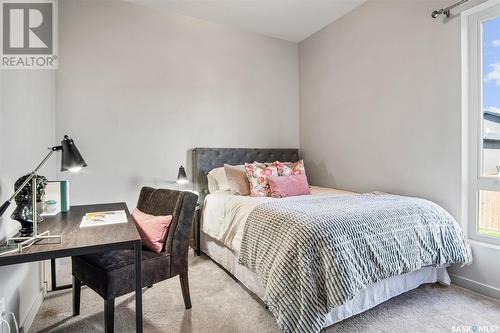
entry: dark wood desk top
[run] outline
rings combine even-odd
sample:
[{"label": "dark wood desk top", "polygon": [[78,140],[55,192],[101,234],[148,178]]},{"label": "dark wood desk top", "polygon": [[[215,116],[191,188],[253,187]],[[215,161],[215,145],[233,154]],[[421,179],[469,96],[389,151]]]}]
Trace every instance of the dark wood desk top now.
[{"label": "dark wood desk top", "polygon": [[[123,249],[127,248],[132,249],[135,243],[142,241],[125,203],[112,203],[107,204],[72,206],[68,213],[60,213],[53,217],[45,216],[43,222],[39,223],[39,232],[50,230],[50,235],[62,235],[62,243],[57,243],[59,240],[42,240],[28,248],[24,249],[22,253],[13,253],[0,256],[0,266],[63,257],[93,253],[113,249]],[[84,215],[89,212],[108,211],[111,210],[125,210],[128,217],[128,223],[125,223],[103,226],[80,228],[79,226]],[[5,246],[1,246],[0,252],[8,248]],[[9,248],[15,248],[10,245]]]}]

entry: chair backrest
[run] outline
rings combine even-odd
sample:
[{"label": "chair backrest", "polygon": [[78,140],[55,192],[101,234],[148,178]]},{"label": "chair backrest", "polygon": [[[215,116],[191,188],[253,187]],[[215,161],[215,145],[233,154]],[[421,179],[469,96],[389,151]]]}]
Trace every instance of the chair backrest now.
[{"label": "chair backrest", "polygon": [[149,187],[142,187],[137,206],[138,209],[145,213],[153,215],[172,215],[173,219],[170,225],[165,246],[164,253],[171,255],[171,276],[187,270],[187,260],[192,224],[198,198],[197,194],[187,191],[181,191],[166,189],[156,189]]}]

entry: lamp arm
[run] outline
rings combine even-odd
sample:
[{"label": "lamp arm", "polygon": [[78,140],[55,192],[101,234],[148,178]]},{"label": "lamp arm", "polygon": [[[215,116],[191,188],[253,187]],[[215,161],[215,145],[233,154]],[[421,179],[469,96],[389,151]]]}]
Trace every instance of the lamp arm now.
[{"label": "lamp arm", "polygon": [[50,151],[39,164],[29,175],[27,179],[22,183],[11,197],[5,202],[0,207],[0,216],[4,215],[3,214],[9,206],[12,201],[36,175],[40,168],[42,167],[55,151],[62,150],[62,146],[55,146],[51,148],[50,149],[49,147]]},{"label": "lamp arm", "polygon": [[[36,168],[30,173],[32,174],[36,174],[39,170],[46,162],[51,156],[55,151],[62,150],[62,146],[55,146],[51,148],[49,148],[50,150],[49,152]],[[23,185],[25,185],[24,183]]]}]

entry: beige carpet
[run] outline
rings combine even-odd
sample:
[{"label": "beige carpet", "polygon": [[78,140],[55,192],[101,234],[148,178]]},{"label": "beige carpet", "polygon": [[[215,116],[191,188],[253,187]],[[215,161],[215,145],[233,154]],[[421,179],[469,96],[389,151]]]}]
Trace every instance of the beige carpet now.
[{"label": "beige carpet", "polygon": [[[193,308],[185,311],[183,303],[178,277],[156,284],[153,288],[144,290],[144,332],[180,332],[184,333],[199,332],[278,332],[277,325],[273,317],[257,299],[225,272],[205,256],[195,257],[190,253],[190,285]],[[500,332],[500,303],[491,299],[477,295],[455,286],[447,287],[436,285],[427,285],[390,300],[360,315],[355,316],[324,330],[326,332],[452,332],[453,327],[477,325],[495,330],[490,332]],[[85,287],[82,290],[82,302],[81,315],[73,318],[71,314],[71,290],[54,292],[47,295],[29,332],[96,332],[103,331],[102,299],[91,290]],[[134,332],[134,298],[131,294],[118,299],[115,314],[115,332]]]}]

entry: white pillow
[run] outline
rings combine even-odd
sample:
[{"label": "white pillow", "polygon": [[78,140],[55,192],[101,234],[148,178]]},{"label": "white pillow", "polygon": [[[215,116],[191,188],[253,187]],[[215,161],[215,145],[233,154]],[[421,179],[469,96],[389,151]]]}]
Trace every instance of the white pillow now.
[{"label": "white pillow", "polygon": [[226,175],[224,167],[219,167],[221,168],[216,168],[211,170],[207,175],[208,185],[209,192],[212,193],[219,191],[229,191],[230,189],[229,183],[227,178]]},{"label": "white pillow", "polygon": [[217,191],[218,189],[217,181],[216,181],[214,176],[213,175],[209,173],[207,176],[208,185],[208,189],[209,193],[213,193]]}]

